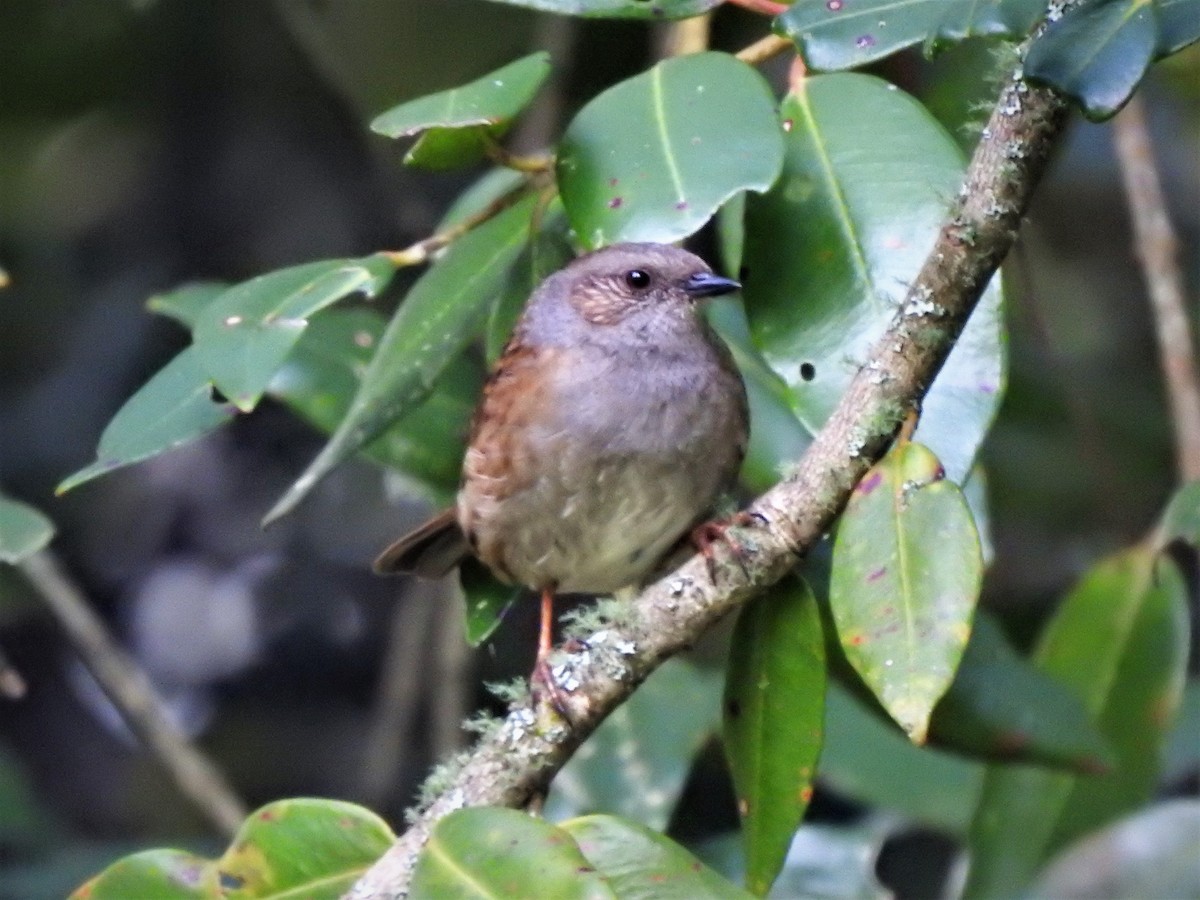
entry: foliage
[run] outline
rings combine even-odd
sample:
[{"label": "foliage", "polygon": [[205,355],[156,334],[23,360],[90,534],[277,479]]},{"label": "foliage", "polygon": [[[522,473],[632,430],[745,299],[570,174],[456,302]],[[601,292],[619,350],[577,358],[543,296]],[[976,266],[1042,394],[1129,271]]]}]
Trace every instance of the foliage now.
[{"label": "foliage", "polygon": [[[711,314],[749,384],[753,441],[743,480],[758,491],[779,477],[822,424],[904,296],[961,181],[963,164],[952,138],[917,99],[860,72],[796,76],[780,99],[752,65],[725,52],[670,57],[595,96],[573,116],[550,155],[517,158],[500,143],[550,73],[547,54],[533,54],[462,86],[406,102],[374,119],[371,128],[393,138],[421,135],[404,162],[429,169],[495,162],[446,217],[438,233],[409,249],[307,263],[229,285],[193,285],[151,300],[151,308],[185,325],[192,341],[125,403],[102,434],[95,462],[61,482],[60,491],[194,440],[275,397],[332,437],[266,518],[285,516],[335,467],[360,452],[447,497],[453,489],[466,421],[482,378],[475,345],[494,355],[522,297],[569,253],[624,240],[685,240],[718,216],[717,243],[730,268],[744,269],[744,307],[721,305]],[[831,559],[816,558],[741,614],[726,675],[722,738],[745,832],[742,869],[749,891],[764,896],[782,870],[818,777],[861,801],[949,831],[970,846],[969,896],[1016,894],[1072,842],[1137,810],[1152,797],[1186,673],[1186,580],[1164,549],[1169,539],[1196,542],[1195,485],[1180,494],[1161,533],[1098,564],[1065,599],[1026,658],[990,623],[972,632],[985,567],[976,519],[963,494],[1007,382],[1002,298],[993,284],[931,389],[919,423],[859,484],[837,530]],[[665,669],[586,743],[549,800],[550,812],[619,811],[550,823],[504,809],[463,810],[441,820],[416,868],[413,896],[519,896],[535,876],[547,896],[741,897],[744,891],[645,824],[663,828],[692,756],[717,727],[712,673],[694,673],[700,696],[681,700],[681,668]],[[152,851],[119,861],[79,889],[76,896],[272,896],[337,896],[389,844],[392,834],[366,811],[329,801],[283,801],[253,815],[226,855],[213,862],[179,851]],[[1029,38],[1026,74],[1076,97],[1088,116],[1108,117],[1126,101],[1151,62],[1199,38],[1200,0],[1077,2]],[[1045,11],[1032,0],[923,0],[882,14],[883,3],[797,0],[774,20],[814,71],[857,67],[912,45],[934,48],[974,35],[1024,39]],[[642,19],[692,17],[716,5],[712,0],[509,0],[547,12]],[[492,633],[513,595],[465,569],[469,639],[476,644]],[[48,524],[25,508],[0,498],[0,549],[11,563],[49,539]],[[429,263],[390,317],[347,299],[385,296],[400,268]],[[687,708],[674,729],[649,727],[676,702]]]}]

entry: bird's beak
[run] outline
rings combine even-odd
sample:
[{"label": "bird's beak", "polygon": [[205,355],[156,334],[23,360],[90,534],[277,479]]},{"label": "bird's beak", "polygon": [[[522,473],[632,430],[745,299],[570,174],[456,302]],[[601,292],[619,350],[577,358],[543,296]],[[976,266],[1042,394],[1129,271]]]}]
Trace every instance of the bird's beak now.
[{"label": "bird's beak", "polygon": [[740,290],[741,286],[739,282],[716,275],[710,272],[699,272],[690,276],[683,284],[684,291],[693,299],[723,295]]}]

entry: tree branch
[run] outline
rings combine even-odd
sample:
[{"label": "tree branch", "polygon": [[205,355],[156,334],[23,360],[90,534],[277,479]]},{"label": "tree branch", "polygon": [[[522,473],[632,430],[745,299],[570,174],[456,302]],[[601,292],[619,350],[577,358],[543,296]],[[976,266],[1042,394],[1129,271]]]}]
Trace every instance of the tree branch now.
[{"label": "tree branch", "polygon": [[1020,220],[1066,118],[1067,103],[1051,90],[1031,85],[1016,75],[1004,87],[971,162],[963,188],[906,300],[814,442],[789,476],[749,507],[762,524],[738,531],[738,539],[751,551],[745,566],[723,562],[711,583],[702,557],[693,557],[677,570],[644,589],[616,623],[591,635],[578,651],[557,653],[552,670],[564,691],[573,726],[539,720],[529,705],[517,704],[495,730],[482,736],[439,792],[416,813],[409,828],[347,895],[357,900],[404,897],[416,858],[437,819],[459,808],[481,805],[521,807],[544,788],[581,742],[666,658],[693,644],[706,629],[784,575],[825,534],[864,472],[883,454],[908,412],[917,408],[984,289],[1016,238]]},{"label": "tree branch", "polygon": [[247,808],[212,761],[188,741],[168,715],[160,698],[143,672],[109,634],[103,623],[49,550],[42,550],[17,564],[19,569],[35,588],[61,624],[86,666],[146,748],[158,758],[175,782],[181,793],[226,837],[234,835],[248,814]]},{"label": "tree branch", "polygon": [[1172,228],[1155,163],[1140,97],[1134,96],[1113,122],[1115,144],[1132,218],[1136,252],[1146,284],[1155,323],[1160,358],[1175,431],[1177,464],[1180,477],[1184,482],[1200,479],[1200,390],[1189,321],[1186,312],[1184,283],[1178,260],[1178,241]]}]

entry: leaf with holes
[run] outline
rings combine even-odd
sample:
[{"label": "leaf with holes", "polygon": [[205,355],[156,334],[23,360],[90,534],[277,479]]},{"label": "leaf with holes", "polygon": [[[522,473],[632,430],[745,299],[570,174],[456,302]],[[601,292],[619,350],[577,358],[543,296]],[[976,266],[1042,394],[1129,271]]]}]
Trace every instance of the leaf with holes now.
[{"label": "leaf with holes", "polygon": [[741,822],[746,861],[746,886],[755,894],[764,897],[783,866],[790,844],[811,797],[817,761],[822,746],[826,671],[823,635],[817,602],[809,586],[796,575],[782,581],[743,610],[739,617],[731,643],[723,705],[723,742],[733,779]]},{"label": "leaf with holes", "polygon": [[198,900],[221,897],[255,900],[262,898],[303,897],[312,900],[337,900],[396,839],[381,818],[361,807],[340,801],[304,798],[274,802],[255,812],[244,822],[226,852],[219,859],[211,860],[174,850],[155,850],[136,854],[115,863],[72,893],[72,900],[125,900],[132,897],[151,897],[166,900]]},{"label": "leaf with holes", "polygon": [[198,312],[193,331],[193,347],[199,362],[216,387],[242,411],[253,410],[270,381],[296,345],[308,323],[308,316],[357,291],[371,298],[388,285],[396,268],[383,254],[359,259],[327,260],[276,271],[229,288]]},{"label": "leaf with holes", "polygon": [[407,896],[415,900],[456,897],[520,898],[530,896],[531,891],[539,896],[585,900],[611,900],[616,896],[603,877],[594,870],[570,835],[562,829],[515,809],[476,807],[456,811],[439,820],[416,862]]},{"label": "leaf with holes", "polygon": [[324,448],[264,519],[264,525],[287,513],[298,504],[324,475],[372,441],[428,397],[445,368],[483,331],[490,306],[503,286],[511,265],[528,239],[535,198],[529,197],[457,239],[413,287],[387,326],[347,414]]},{"label": "leaf with holes", "polygon": [[743,190],[765,191],[778,175],[782,153],[781,133],[768,85],[753,68],[726,54],[711,52],[667,59],[645,73],[626,80],[599,95],[580,111],[564,133],[557,161],[558,182],[567,215],[580,240],[591,249],[621,241],[676,241],[700,229],[726,200]]},{"label": "leaf with holes", "polygon": [[[782,103],[787,149],[783,174],[768,194],[747,197],[743,297],[756,346],[789,387],[792,407],[811,434],[819,431],[851,380],[866,361],[870,347],[890,323],[931,247],[963,176],[962,160],[954,141],[917,101],[881,80],[855,73],[808,78],[801,93],[788,95]],[[998,408],[1006,376],[999,287],[988,288],[926,397],[916,439],[929,446],[941,460],[951,480],[962,484]]]},{"label": "leaf with holes", "polygon": [[212,384],[203,367],[195,346],[182,351],[158,372],[121,407],[102,433],[97,452],[97,461],[70,476],[58,485],[56,493],[61,494],[99,476],[170,450],[203,436],[232,419],[237,412],[231,404],[214,402],[212,398]]},{"label": "leaf with holes", "polygon": [[961,490],[944,478],[940,464],[930,451],[919,444],[901,443],[867,473],[853,491],[839,525],[835,541],[830,586],[830,603],[840,642],[850,663],[914,742],[923,743],[932,709],[949,686],[965,649],[982,578],[982,562],[978,536]]},{"label": "leaf with holes", "polygon": [[425,132],[405,157],[407,163],[430,168],[448,168],[472,164],[483,157],[488,136],[495,138],[501,136],[515,118],[531,101],[550,72],[549,53],[539,52],[525,57],[465,85],[405,102],[376,117],[370,126],[373,131],[391,138],[405,137]]},{"label": "leaf with holes", "polygon": [[658,21],[677,19],[697,16],[717,6],[723,0],[497,0],[508,4],[556,14],[595,18],[622,18]]},{"label": "leaf with holes", "polygon": [[916,44],[932,46],[939,42],[963,40],[968,37],[990,35],[1022,36],[1044,11],[1044,0],[912,0],[902,3],[890,0],[811,0],[794,3],[775,20],[775,31],[795,41],[808,67],[819,72],[859,67]]},{"label": "leaf with holes", "polygon": [[1045,82],[1079,101],[1089,119],[1102,120],[1112,116],[1129,98],[1155,56],[1159,39],[1157,16],[1150,0],[1107,0],[1107,2],[1075,4],[1032,41],[1023,64],[1026,78]]},{"label": "leaf with holes", "polygon": [[0,563],[15,564],[42,549],[53,537],[55,530],[53,523],[43,514],[31,505],[0,495]]}]

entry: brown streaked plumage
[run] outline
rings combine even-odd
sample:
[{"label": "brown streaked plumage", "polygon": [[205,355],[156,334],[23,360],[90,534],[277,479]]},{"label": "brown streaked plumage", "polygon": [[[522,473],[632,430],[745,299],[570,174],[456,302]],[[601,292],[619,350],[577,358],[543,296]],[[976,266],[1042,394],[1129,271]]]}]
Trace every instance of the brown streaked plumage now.
[{"label": "brown streaked plumage", "polygon": [[684,250],[657,244],[622,244],[583,256],[547,279],[536,289],[486,384],[473,421],[456,506],[397,541],[376,561],[376,570],[440,577],[471,551],[505,582],[524,585],[542,594],[543,612],[536,677],[556,693],[544,661],[550,649],[551,604],[554,593],[607,593],[642,581],[674,544],[708,515],[719,495],[731,487],[745,453],[749,430],[745,389],[728,350],[695,312],[697,299],[737,290],[737,283],[714,275],[703,261]]}]

